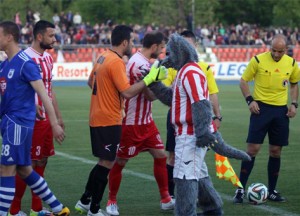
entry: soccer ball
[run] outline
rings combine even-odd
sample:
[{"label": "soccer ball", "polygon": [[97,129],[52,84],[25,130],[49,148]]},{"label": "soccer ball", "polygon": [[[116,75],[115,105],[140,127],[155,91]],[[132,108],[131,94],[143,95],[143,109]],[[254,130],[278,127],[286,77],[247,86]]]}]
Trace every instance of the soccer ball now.
[{"label": "soccer ball", "polygon": [[260,183],[253,183],[248,187],[247,194],[247,198],[251,204],[255,204],[256,205],[264,203],[267,199],[268,194],[268,190],[266,186],[264,184]]}]

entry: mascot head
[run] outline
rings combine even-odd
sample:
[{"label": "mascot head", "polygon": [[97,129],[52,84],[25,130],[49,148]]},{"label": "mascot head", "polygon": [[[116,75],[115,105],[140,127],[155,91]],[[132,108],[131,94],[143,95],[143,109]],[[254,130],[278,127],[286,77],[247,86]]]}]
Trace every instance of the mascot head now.
[{"label": "mascot head", "polygon": [[166,58],[160,63],[168,68],[172,67],[177,70],[181,69],[184,65],[190,62],[198,62],[198,56],[195,48],[181,36],[179,34],[175,33],[169,37],[169,40],[166,47]]}]

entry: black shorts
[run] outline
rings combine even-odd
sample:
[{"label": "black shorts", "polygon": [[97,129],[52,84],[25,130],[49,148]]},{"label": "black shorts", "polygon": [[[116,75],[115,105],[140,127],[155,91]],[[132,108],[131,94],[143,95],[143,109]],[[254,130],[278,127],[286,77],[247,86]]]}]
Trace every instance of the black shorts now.
[{"label": "black shorts", "polygon": [[170,115],[171,113],[170,108],[167,115],[167,123],[166,121],[167,129],[167,134],[166,147],[166,151],[170,152],[174,152],[175,148],[175,130],[172,124],[171,123]]},{"label": "black shorts", "polygon": [[250,118],[250,122],[248,134],[247,143],[262,144],[267,133],[269,138],[269,144],[279,146],[288,146],[289,126],[289,119],[286,115],[288,111],[287,106],[276,106],[265,104],[261,102],[257,102],[260,108],[260,114],[251,114]]},{"label": "black shorts", "polygon": [[110,161],[114,161],[116,157],[116,153],[119,145],[120,144],[121,132],[121,125],[115,125],[117,126],[96,127],[90,127],[90,135],[91,139],[92,151],[93,155],[99,158]]}]

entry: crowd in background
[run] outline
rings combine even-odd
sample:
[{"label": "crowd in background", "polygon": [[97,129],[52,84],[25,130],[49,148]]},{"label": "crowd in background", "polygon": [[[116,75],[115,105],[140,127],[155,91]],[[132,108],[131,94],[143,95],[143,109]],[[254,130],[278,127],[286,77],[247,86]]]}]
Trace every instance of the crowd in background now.
[{"label": "crowd in background", "polygon": [[[199,43],[205,47],[209,47],[221,45],[269,45],[275,34],[282,33],[287,36],[288,41],[288,45],[296,45],[300,43],[300,33],[297,27],[292,29],[288,27],[276,28],[263,28],[257,25],[252,25],[245,23],[232,24],[228,26],[218,23],[219,24],[203,25],[199,25],[195,26],[194,32],[199,40]],[[55,24],[56,30],[56,36],[58,43],[63,45],[82,44],[110,44],[110,40],[111,32],[115,24],[112,20],[108,20],[91,25],[89,22],[85,22],[81,15],[77,12],[67,11],[69,12],[62,12],[59,14],[54,14],[51,21]],[[129,24],[134,30],[134,44],[140,44],[143,37],[148,31],[159,30],[163,32],[167,37],[174,32],[182,32],[182,30],[186,29],[186,26],[171,26],[148,24],[144,25],[136,24]],[[15,16],[15,22],[20,26],[22,35],[20,43],[25,44],[30,44],[32,41],[32,31],[34,23],[40,19],[40,14],[29,10],[27,13],[25,22],[23,22],[18,13]]]}]

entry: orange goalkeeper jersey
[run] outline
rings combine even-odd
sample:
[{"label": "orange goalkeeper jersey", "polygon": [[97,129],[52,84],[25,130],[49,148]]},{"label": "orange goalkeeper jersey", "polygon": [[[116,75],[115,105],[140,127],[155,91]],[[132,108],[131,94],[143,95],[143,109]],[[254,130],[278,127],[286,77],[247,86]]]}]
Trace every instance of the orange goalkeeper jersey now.
[{"label": "orange goalkeeper jersey", "polygon": [[109,50],[100,55],[90,75],[92,78],[92,90],[90,110],[90,114],[89,123],[91,127],[121,125],[122,121],[123,98],[120,93],[120,92],[124,91],[130,87],[130,85],[126,75],[126,68],[124,63],[122,59],[118,54],[111,50]]}]

